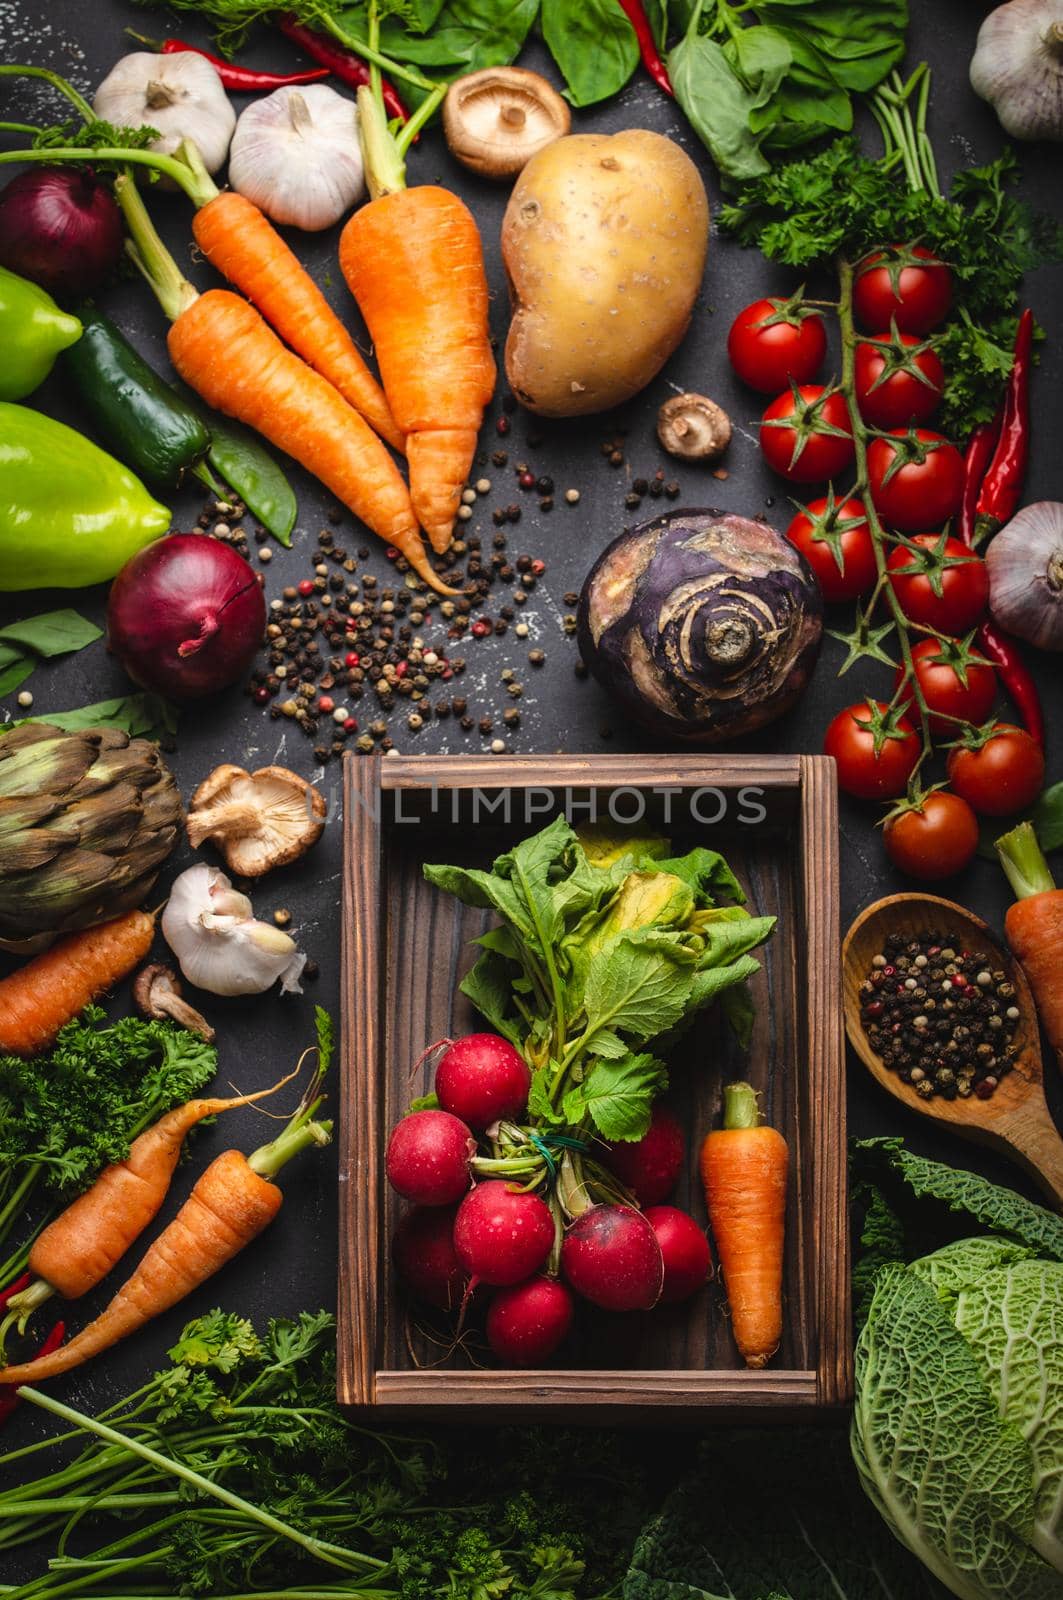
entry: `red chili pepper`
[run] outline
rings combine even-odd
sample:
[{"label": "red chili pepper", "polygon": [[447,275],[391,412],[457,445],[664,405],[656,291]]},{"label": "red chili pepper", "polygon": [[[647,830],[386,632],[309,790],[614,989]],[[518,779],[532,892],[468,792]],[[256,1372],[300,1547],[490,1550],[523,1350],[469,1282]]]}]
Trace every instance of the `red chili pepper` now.
[{"label": "red chili pepper", "polygon": [[973,549],[977,506],[983,482],[994,454],[1001,430],[1003,414],[999,409],[992,422],[977,426],[972,432],[964,456],[965,473],[963,495],[958,519],[957,534],[961,541]]},{"label": "red chili pepper", "polygon": [[665,93],[674,98],[674,91],[666,66],[658,51],[650,23],[640,0],[619,0],[620,6],[631,23],[636,35],[642,62],[651,78]]},{"label": "red chili pepper", "polygon": [[[1040,745],[1044,744],[1044,719],[1037,686],[1020,652],[1018,644],[1003,633],[992,619],[987,619],[979,628],[977,646],[981,653],[993,663],[1028,732]],[[974,548],[977,524],[976,512],[988,463],[994,459],[1004,419],[1000,413],[991,423],[981,425],[973,431],[966,450],[964,492],[958,524],[958,535],[967,546]]]},{"label": "red chili pepper", "polygon": [[1045,725],[1039,694],[1035,681],[1020,653],[1018,643],[1002,632],[993,621],[987,621],[980,626],[977,638],[977,649],[994,664],[1005,688],[1016,707],[1026,730],[1037,743],[1043,746],[1045,741]]},{"label": "red chili pepper", "polygon": [[[0,1386],[0,1427],[7,1420],[21,1402],[17,1386],[5,1384]],[[65,1334],[65,1323],[61,1321],[55,1324],[32,1359],[49,1355],[62,1344]]]},{"label": "red chili pepper", "polygon": [[[290,14],[285,14],[278,21],[279,30],[291,41],[299,46],[313,59],[350,87],[357,88],[370,84],[370,74],[368,64],[355,53],[342,47],[316,31],[300,23]],[[390,117],[397,117],[403,122],[409,121],[408,112],[395,90],[386,80],[382,80],[382,98]]]},{"label": "red chili pepper", "polygon": [[1017,327],[1013,361],[1005,398],[1001,434],[978,495],[974,541],[977,546],[1011,518],[1019,503],[1029,455],[1030,422],[1029,385],[1034,324],[1032,312],[1028,309],[1023,311]]},{"label": "red chili pepper", "polygon": [[254,70],[231,63],[201,48],[174,38],[157,40],[126,29],[131,36],[158,53],[165,54],[194,53],[209,61],[216,69],[225,89],[241,92],[264,92],[287,86],[298,86],[322,80],[330,75],[328,67],[320,66],[291,74],[281,74]]}]

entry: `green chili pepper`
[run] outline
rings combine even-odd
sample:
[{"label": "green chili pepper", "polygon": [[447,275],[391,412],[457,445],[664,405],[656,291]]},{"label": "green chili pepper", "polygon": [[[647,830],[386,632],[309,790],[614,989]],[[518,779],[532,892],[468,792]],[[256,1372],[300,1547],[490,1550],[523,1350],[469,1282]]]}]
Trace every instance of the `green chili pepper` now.
[{"label": "green chili pepper", "polygon": [[170,528],[170,511],[153,500],[141,482],[122,465],[72,429],[29,408],[0,401],[0,590],[11,591],[44,587],[77,588],[113,577],[131,556]]},{"label": "green chili pepper", "polygon": [[47,377],[59,353],[79,340],[82,326],[78,318],[63,312],[47,292],[34,283],[0,266],[0,401],[18,400],[32,393]]},{"label": "green chili pepper", "polygon": [[[211,435],[197,411],[156,373],[110,320],[90,307],[81,311],[83,336],[63,357],[61,367],[77,391],[95,431],[107,447],[149,483],[160,488],[176,488],[187,472],[203,477],[202,464],[211,447]],[[217,488],[206,473],[209,488]]]}]

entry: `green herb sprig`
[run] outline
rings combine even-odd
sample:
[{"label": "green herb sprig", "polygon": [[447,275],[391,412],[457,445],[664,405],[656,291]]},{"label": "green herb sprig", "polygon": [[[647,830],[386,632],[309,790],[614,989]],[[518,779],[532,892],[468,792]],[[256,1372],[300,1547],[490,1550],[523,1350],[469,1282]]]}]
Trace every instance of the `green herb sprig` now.
[{"label": "green herb sprig", "polygon": [[78,651],[102,637],[102,630],[72,609],[64,608],[0,626],[0,697],[9,694],[20,687],[42,661]]}]

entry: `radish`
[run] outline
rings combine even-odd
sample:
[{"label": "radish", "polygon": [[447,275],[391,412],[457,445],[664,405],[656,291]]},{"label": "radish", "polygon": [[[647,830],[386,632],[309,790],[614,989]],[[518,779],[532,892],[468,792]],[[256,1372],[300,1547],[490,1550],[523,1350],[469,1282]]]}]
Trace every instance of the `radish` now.
[{"label": "radish", "polygon": [[653,1109],[650,1127],[642,1139],[634,1142],[608,1142],[601,1158],[603,1162],[636,1198],[642,1206],[655,1205],[666,1199],[673,1191],[684,1161],[685,1143],[682,1127],[673,1112],[660,1104]]},{"label": "radish", "polygon": [[478,1184],[461,1203],[454,1223],[454,1245],[459,1259],[470,1276],[472,1287],[481,1282],[498,1287],[515,1284],[537,1272],[543,1265],[554,1243],[555,1231],[552,1215],[544,1201],[534,1194],[516,1191],[504,1180],[494,1179]]},{"label": "radish", "polygon": [[468,1126],[453,1115],[441,1110],[423,1110],[408,1114],[392,1130],[386,1153],[386,1174],[393,1188],[406,1199],[428,1206],[450,1205],[459,1200],[471,1186],[472,1178],[469,1161],[477,1149]]},{"label": "radish", "polygon": [[457,1207],[415,1206],[402,1217],[395,1230],[392,1242],[393,1259],[400,1277],[413,1294],[429,1304],[450,1311],[460,1305],[467,1277],[454,1249],[453,1228]]},{"label": "radish", "polygon": [[509,1042],[495,1034],[477,1033],[453,1041],[436,1068],[435,1091],[443,1109],[459,1117],[473,1129],[482,1130],[500,1119],[518,1118],[526,1107],[532,1075],[523,1058]]},{"label": "radish", "polygon": [[573,1299],[568,1289],[555,1278],[542,1275],[500,1290],[493,1296],[486,1318],[486,1335],[492,1352],[505,1365],[516,1367],[539,1367],[551,1358],[569,1331],[574,1313]]},{"label": "radish", "polygon": [[664,1260],[664,1284],[661,1295],[661,1304],[674,1303],[687,1298],[701,1288],[711,1271],[712,1259],[707,1237],[692,1216],[674,1206],[662,1205],[648,1208],[643,1214],[655,1233]]},{"label": "radish", "polygon": [[591,1207],[573,1222],[565,1234],[561,1254],[561,1268],[566,1279],[579,1294],[604,1309],[618,1311],[651,1309],[660,1298],[664,1279],[663,1255],[653,1228],[642,1213],[628,1206],[602,1204]]}]

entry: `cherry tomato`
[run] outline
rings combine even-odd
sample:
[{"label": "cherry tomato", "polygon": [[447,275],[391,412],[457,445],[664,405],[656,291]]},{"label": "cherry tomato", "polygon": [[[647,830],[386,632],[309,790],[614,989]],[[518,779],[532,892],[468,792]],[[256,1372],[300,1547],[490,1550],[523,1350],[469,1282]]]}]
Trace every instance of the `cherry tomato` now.
[{"label": "cherry tomato", "polygon": [[[913,646],[912,653],[914,670],[926,705],[932,714],[929,719],[931,731],[960,734],[958,723],[981,725],[991,711],[996,695],[996,673],[991,665],[965,659],[969,654],[958,641],[941,642],[935,639],[926,639]],[[912,687],[909,681],[903,696],[908,712],[912,715]],[[899,668],[895,685],[900,688],[904,670]]]},{"label": "cherry tomato", "polygon": [[977,819],[969,804],[958,795],[947,791],[935,790],[927,795],[918,807],[898,811],[886,821],[884,829],[885,847],[892,862],[901,871],[919,879],[930,881],[947,877],[962,871],[974,857],[979,839]]},{"label": "cherry tomato", "polygon": [[906,546],[896,546],[886,563],[893,587],[902,610],[909,620],[944,634],[961,635],[975,625],[983,615],[988,601],[988,579],[984,561],[957,539],[927,532],[910,540],[922,554]]},{"label": "cherry tomato", "polygon": [[840,393],[826,386],[807,385],[778,395],[763,414],[760,436],[761,447],[768,464],[780,475],[792,482],[818,482],[832,478],[849,467],[855,455],[846,402]]},{"label": "cherry tomato", "polygon": [[[824,752],[836,760],[838,785],[843,791],[861,799],[893,799],[903,794],[920,753],[920,740],[911,722],[896,710],[892,712],[883,702],[867,701],[851,705],[837,715],[829,725],[824,740]],[[875,750],[875,727],[886,730],[877,754]]]},{"label": "cherry tomato", "polygon": [[727,346],[729,358],[736,373],[748,386],[765,393],[776,393],[792,381],[805,384],[815,377],[825,356],[827,343],[823,317],[817,313],[802,312],[799,303],[764,298],[751,304],[738,314],[730,329]]},{"label": "cherry tomato", "polygon": [[955,515],[960,508],[964,483],[964,463],[960,452],[941,435],[930,430],[920,428],[907,431],[894,428],[887,437],[876,437],[870,443],[867,454],[868,478],[872,500],[883,519],[901,532],[912,533],[939,525]]},{"label": "cherry tomato", "polygon": [[894,321],[901,332],[924,334],[944,320],[952,304],[952,273],[931,252],[919,245],[909,248],[893,245],[871,253],[857,265],[854,285],[853,300],[856,317],[865,329],[890,327]]},{"label": "cherry tomato", "polygon": [[939,405],[944,385],[944,368],[937,354],[912,334],[898,333],[896,341],[890,333],[874,335],[874,341],[861,341],[856,344],[854,376],[858,403],[862,416],[871,426],[884,429],[905,428],[910,424],[927,422]]},{"label": "cherry tomato", "polygon": [[979,813],[989,816],[1005,816],[1028,808],[1040,793],[1044,783],[1045,761],[1043,750],[1025,729],[1011,724],[997,723],[986,739],[974,748],[961,744],[951,749],[947,764],[948,778],[956,792]]},{"label": "cherry tomato", "polygon": [[795,516],[787,530],[787,536],[806,558],[816,575],[825,600],[832,603],[852,600],[869,592],[877,578],[875,549],[862,504],[857,498],[838,502],[829,496],[813,500]]}]

